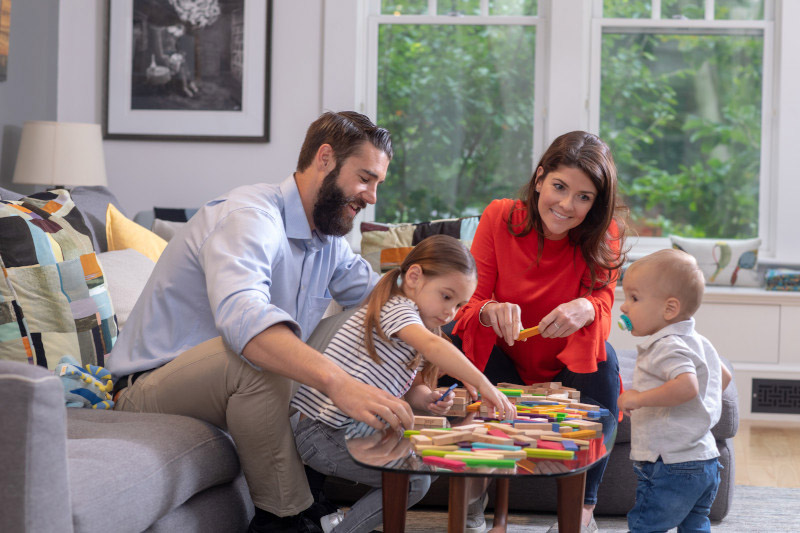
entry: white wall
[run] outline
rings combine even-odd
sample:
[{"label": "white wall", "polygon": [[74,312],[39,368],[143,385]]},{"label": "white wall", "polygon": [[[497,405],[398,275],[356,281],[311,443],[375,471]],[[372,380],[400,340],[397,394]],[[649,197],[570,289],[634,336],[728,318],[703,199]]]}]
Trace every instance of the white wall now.
[{"label": "white wall", "polygon": [[9,43],[9,59],[6,81],[0,82],[0,137],[2,148],[0,155],[0,185],[25,193],[34,192],[32,188],[25,189],[11,184],[23,123],[28,120],[56,120],[56,90],[58,43],[58,5],[50,0],[18,0],[12,3]]},{"label": "white wall", "polygon": [[[322,112],[321,101],[322,0],[273,0],[270,143],[214,143],[105,140],[104,145],[109,185],[129,216],[155,205],[163,207],[194,207],[238,185],[280,181],[293,171],[306,128]],[[107,15],[105,0],[70,0],[61,4],[58,56],[58,100],[57,121],[102,122],[105,23]]]}]

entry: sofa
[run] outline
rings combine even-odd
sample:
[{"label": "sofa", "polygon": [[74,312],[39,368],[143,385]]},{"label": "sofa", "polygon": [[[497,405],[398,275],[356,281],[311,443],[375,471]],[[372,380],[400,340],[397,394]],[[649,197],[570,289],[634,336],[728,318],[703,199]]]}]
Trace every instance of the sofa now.
[{"label": "sofa", "polygon": [[[64,389],[51,370],[23,363],[0,360],[0,398],[5,406],[0,443],[0,474],[3,496],[0,506],[0,531],[141,531],[244,532],[254,511],[232,442],[226,432],[201,421],[181,416],[64,408]],[[154,210],[137,214],[135,220],[154,230],[160,237],[119,213],[107,218],[109,204],[120,206],[110,191],[103,187],[85,187],[72,190],[72,197],[92,235],[92,242],[104,271],[119,326],[124,327],[125,319],[152,269],[153,260],[145,256],[163,246],[191,214],[190,210]],[[625,514],[634,500],[635,481],[630,462],[630,429],[627,417],[621,424],[599,496],[597,514]],[[733,439],[738,423],[736,390],[733,382],[725,394],[722,420],[714,429],[723,464],[722,483],[710,517],[721,520],[730,508],[734,479]],[[526,479],[513,482],[509,504],[512,511],[555,512],[555,482],[550,479]],[[366,489],[332,477],[325,484],[329,499],[349,504]],[[321,350],[344,314],[326,318],[309,341]],[[447,482],[439,479],[421,505],[447,506]],[[396,261],[397,253],[382,254],[374,242],[367,253],[378,268],[386,268]],[[634,353],[620,353],[623,380],[630,382]],[[445,230],[435,224],[416,229],[417,238]],[[18,200],[21,195],[0,188],[0,200]],[[462,239],[474,232],[475,220],[461,226]],[[404,248],[415,232],[404,229],[404,239],[393,247]],[[453,231],[453,221],[447,221],[446,231]],[[134,249],[115,249],[129,245]]]},{"label": "sofa", "polygon": [[[83,408],[66,408],[62,383],[52,370],[22,362],[0,360],[0,401],[4,406],[0,436],[0,532],[138,532],[143,531],[244,532],[254,511],[234,446],[226,432],[199,420],[175,415],[142,414]],[[70,193],[89,231],[121,327],[153,266],[153,261],[133,250],[108,250],[106,235],[106,211],[110,202],[119,205],[111,192],[103,187],[78,187]],[[0,188],[1,200],[18,200],[22,195]]]}]

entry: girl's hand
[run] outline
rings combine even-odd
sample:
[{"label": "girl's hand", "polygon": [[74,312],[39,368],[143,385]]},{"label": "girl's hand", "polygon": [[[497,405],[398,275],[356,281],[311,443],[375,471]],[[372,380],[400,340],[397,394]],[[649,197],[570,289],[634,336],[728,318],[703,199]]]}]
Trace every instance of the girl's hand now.
[{"label": "girl's hand", "polygon": [[632,411],[641,407],[639,399],[640,392],[634,389],[630,389],[624,391],[619,397],[617,402],[618,408],[622,410],[625,415],[630,416]]},{"label": "girl's hand", "polygon": [[560,305],[543,318],[538,325],[541,336],[545,338],[561,338],[566,337],[595,320],[595,311],[593,305],[585,298],[579,298]]},{"label": "girl's hand", "polygon": [[446,390],[436,391],[438,390],[433,390],[428,396],[426,409],[437,416],[444,416],[450,409],[453,405],[455,396],[454,392],[450,392],[443,400],[436,402]]},{"label": "girl's hand", "polygon": [[502,420],[511,420],[516,419],[516,408],[508,399],[505,395],[492,385],[481,387],[481,401],[486,403],[497,411]]},{"label": "girl's hand", "polygon": [[516,304],[505,302],[506,303],[492,302],[485,305],[479,318],[481,323],[492,327],[496,335],[503,338],[507,345],[512,346],[517,339],[521,330],[521,308]]}]

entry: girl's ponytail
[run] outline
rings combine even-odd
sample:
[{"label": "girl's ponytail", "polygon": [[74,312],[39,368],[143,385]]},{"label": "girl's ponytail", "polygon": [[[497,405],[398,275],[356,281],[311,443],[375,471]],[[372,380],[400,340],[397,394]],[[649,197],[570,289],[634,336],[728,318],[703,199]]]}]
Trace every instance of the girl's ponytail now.
[{"label": "girl's ponytail", "polygon": [[382,277],[371,293],[368,299],[366,314],[364,319],[365,331],[364,341],[366,350],[372,360],[380,365],[382,362],[376,351],[374,342],[373,331],[377,333],[380,338],[387,342],[392,342],[381,328],[380,319],[382,308],[393,295],[401,293],[398,283],[402,270],[398,267],[391,270]]}]

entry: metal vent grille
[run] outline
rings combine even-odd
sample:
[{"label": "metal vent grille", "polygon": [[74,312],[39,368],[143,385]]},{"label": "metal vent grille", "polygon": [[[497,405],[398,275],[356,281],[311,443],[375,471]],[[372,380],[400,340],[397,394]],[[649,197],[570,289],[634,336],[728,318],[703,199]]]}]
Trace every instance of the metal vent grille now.
[{"label": "metal vent grille", "polygon": [[800,414],[800,380],[752,379],[752,405],[751,412],[758,413]]}]

